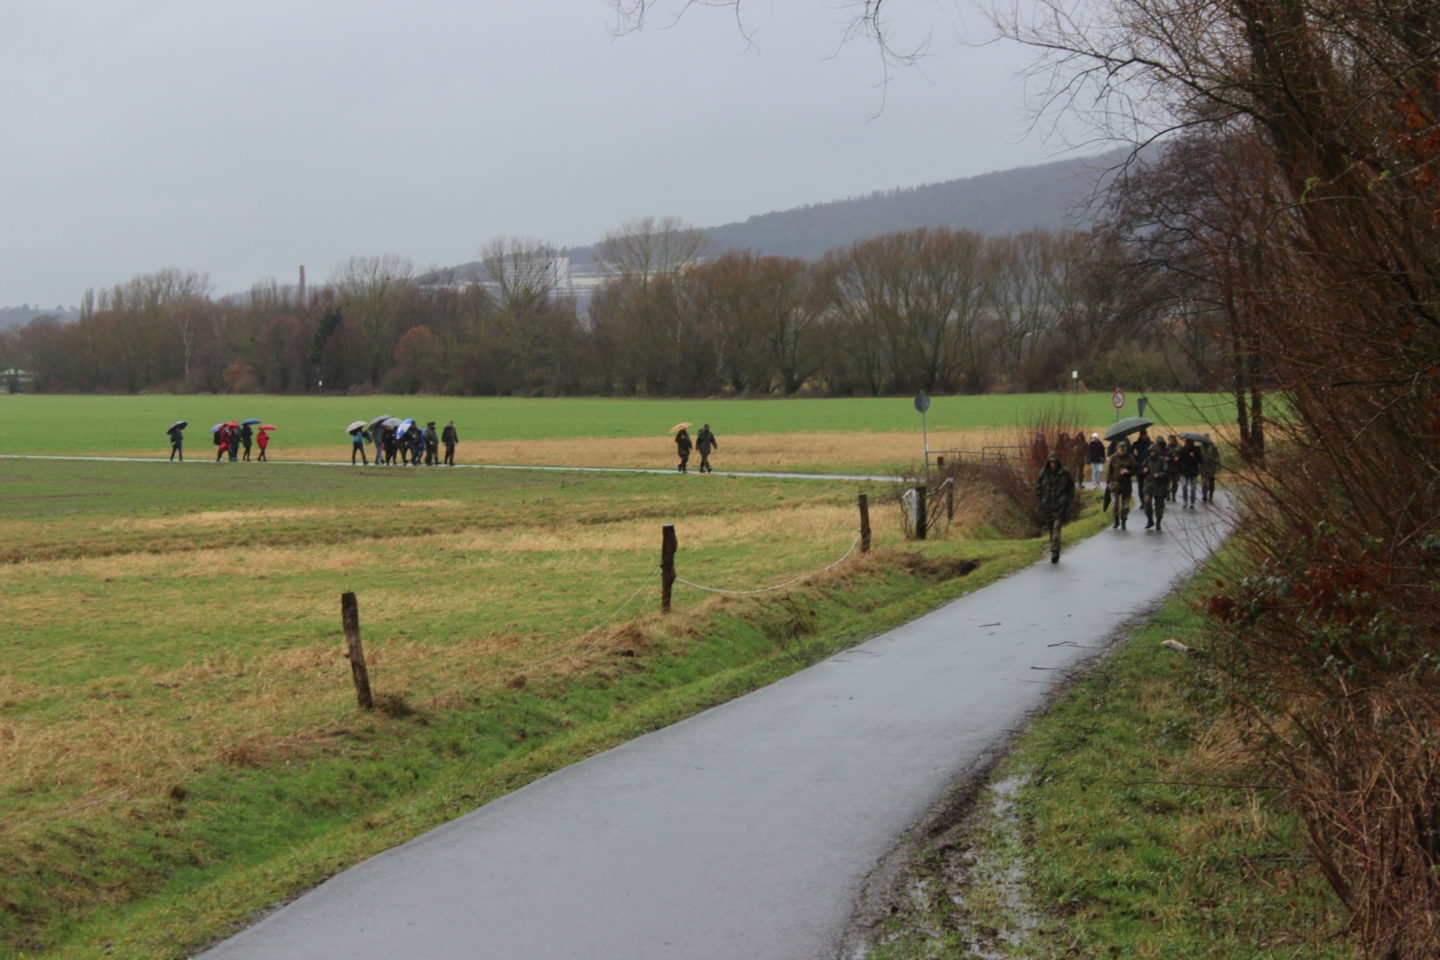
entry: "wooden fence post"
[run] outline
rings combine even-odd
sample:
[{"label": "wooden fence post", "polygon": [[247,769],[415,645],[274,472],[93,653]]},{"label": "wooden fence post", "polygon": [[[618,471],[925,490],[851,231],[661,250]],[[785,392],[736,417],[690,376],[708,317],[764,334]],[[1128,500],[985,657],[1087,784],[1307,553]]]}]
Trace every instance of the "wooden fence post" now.
[{"label": "wooden fence post", "polygon": [[947,484],[946,493],[946,501],[947,521],[953,521],[954,513],[954,485],[953,480]]},{"label": "wooden fence post", "polygon": [[361,639],[356,596],[353,592],[344,592],[342,596],[342,618],[347,644],[346,656],[351,662],[353,679],[359,707],[370,711],[374,706]]},{"label": "wooden fence post", "polygon": [[671,603],[673,584],[676,578],[674,559],[677,548],[677,540],[674,525],[664,525],[662,529],[662,550],[661,559],[662,581],[662,612],[669,612],[671,608]]},{"label": "wooden fence post", "polygon": [[925,540],[927,535],[926,529],[928,524],[926,499],[927,491],[926,486],[922,485],[915,488],[916,498],[916,506],[915,527],[916,539]]},{"label": "wooden fence post", "polygon": [[869,553],[871,540],[871,531],[868,507],[868,495],[861,493],[858,497],[858,502],[860,522],[860,553]]}]

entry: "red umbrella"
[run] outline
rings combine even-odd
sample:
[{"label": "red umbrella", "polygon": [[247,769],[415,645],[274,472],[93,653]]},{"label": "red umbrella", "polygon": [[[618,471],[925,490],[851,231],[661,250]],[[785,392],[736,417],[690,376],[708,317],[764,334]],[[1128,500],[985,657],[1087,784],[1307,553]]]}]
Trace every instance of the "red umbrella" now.
[{"label": "red umbrella", "polygon": [[256,429],[264,431],[269,431],[278,429],[278,427],[268,424],[262,424]]}]

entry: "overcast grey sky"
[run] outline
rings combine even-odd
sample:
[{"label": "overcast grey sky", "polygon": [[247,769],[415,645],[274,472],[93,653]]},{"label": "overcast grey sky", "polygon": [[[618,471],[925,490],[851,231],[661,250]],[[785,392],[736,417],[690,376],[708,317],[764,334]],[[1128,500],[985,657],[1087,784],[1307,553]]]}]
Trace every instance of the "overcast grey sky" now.
[{"label": "overcast grey sky", "polygon": [[407,0],[0,0],[0,305],[77,303],[84,292],[169,266],[209,274],[219,295],[270,279],[291,282],[300,263],[316,283],[351,254],[399,253],[421,269],[470,261],[487,240],[504,235],[583,245],[642,215],[676,216],[703,228],[774,210],[1043,162],[1062,153],[1028,132],[1019,70],[1029,57],[1013,47],[972,48],[959,42],[950,0],[913,0],[893,7],[906,39],[931,29],[930,57],[878,88],[885,74],[874,48],[862,39],[842,43],[848,13],[842,0],[750,0],[743,10],[755,43],[747,46],[729,10],[693,9],[673,24],[660,5],[643,32],[615,37],[613,12],[606,0]]}]

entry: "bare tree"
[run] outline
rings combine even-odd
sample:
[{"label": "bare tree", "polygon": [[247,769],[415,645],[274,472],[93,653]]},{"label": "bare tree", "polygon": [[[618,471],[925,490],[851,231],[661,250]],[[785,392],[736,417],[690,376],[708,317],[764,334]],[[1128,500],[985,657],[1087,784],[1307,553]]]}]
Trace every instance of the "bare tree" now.
[{"label": "bare tree", "polygon": [[643,287],[655,276],[673,276],[699,258],[705,250],[706,238],[703,232],[674,217],[655,218],[648,216],[626,223],[618,230],[607,232],[595,249],[596,262],[608,278],[622,278]]},{"label": "bare tree", "polygon": [[400,334],[400,323],[413,289],[413,265],[409,259],[392,254],[374,256],[351,256],[333,271],[330,281],[338,300],[345,322],[353,326],[362,337],[369,356],[369,369],[364,372],[369,383],[378,384],[390,364],[395,344]]}]

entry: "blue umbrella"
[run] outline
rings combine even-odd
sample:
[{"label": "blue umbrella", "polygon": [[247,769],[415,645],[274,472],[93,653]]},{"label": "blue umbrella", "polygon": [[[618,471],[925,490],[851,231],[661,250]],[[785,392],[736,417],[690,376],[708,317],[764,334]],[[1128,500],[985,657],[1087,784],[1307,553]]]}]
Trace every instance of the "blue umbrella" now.
[{"label": "blue umbrella", "polygon": [[251,425],[260,423],[262,421],[258,418],[248,418],[239,422],[243,425]]},{"label": "blue umbrella", "polygon": [[217,432],[221,427],[225,426],[225,422],[221,422],[216,424],[210,428],[209,427],[209,432],[213,434]]}]

